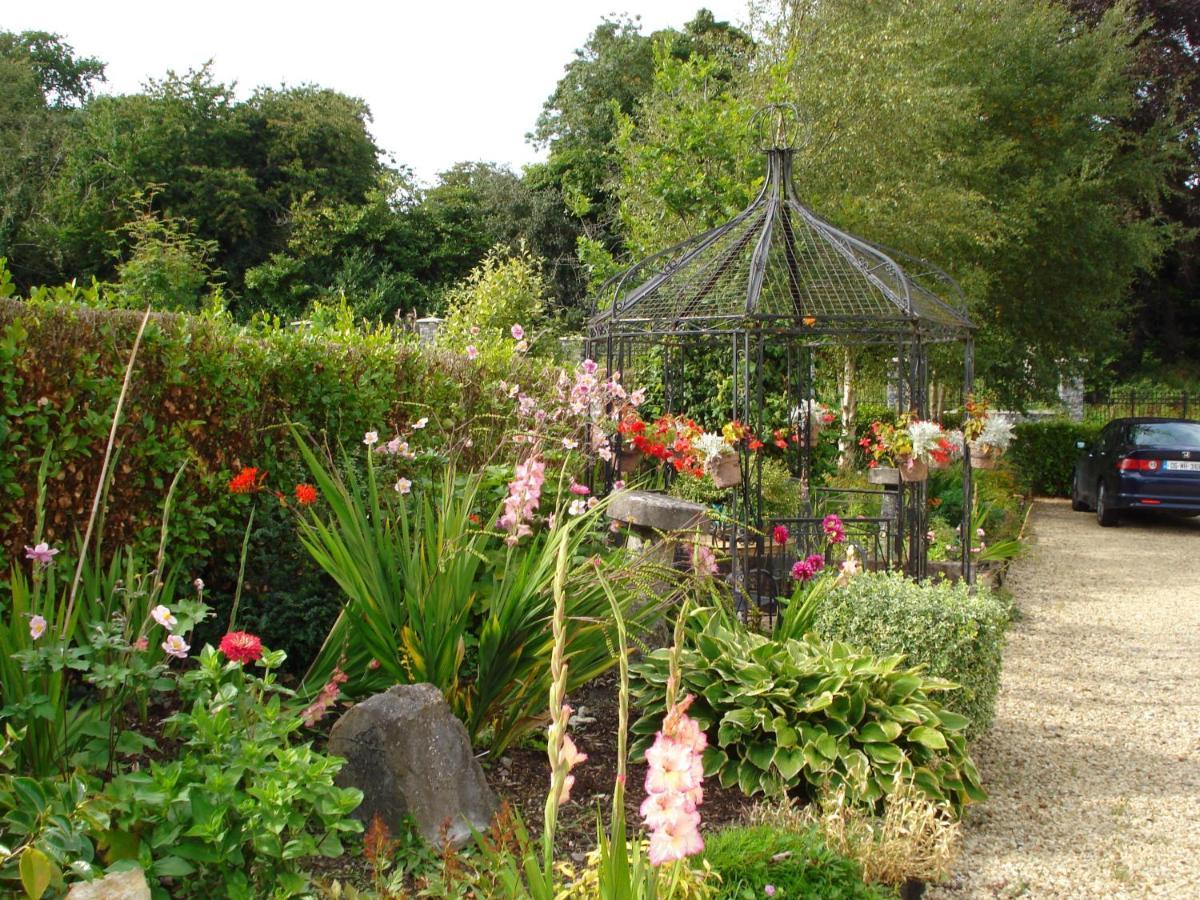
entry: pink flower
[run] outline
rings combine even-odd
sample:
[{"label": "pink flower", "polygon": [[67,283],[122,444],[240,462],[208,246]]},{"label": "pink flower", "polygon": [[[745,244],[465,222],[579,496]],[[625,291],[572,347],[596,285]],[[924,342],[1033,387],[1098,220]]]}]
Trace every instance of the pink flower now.
[{"label": "pink flower", "polygon": [[184,640],[182,636],[175,634],[171,634],[161,645],[164,651],[169,655],[181,659],[186,658],[190,647]]},{"label": "pink flower", "polygon": [[510,333],[513,339],[519,341],[523,339],[525,335],[525,332],[522,326],[518,324],[514,324],[510,329]]},{"label": "pink flower", "polygon": [[585,496],[590,494],[590,488],[587,486],[573,481],[569,489],[571,493],[581,496]]},{"label": "pink flower", "polygon": [[594,361],[590,359],[585,359],[581,364],[581,368],[583,372],[589,375],[594,375],[598,368],[598,364]]},{"label": "pink flower", "polygon": [[764,887],[764,894],[768,897],[774,897],[776,894],[776,889],[774,885],[770,884],[766,884]]},{"label": "pink flower", "polygon": [[394,484],[394,488],[400,495],[406,495],[411,492],[412,484],[411,480],[402,477]]},{"label": "pink flower", "polygon": [[478,348],[474,345],[468,345],[466,349],[466,355],[469,360],[475,360],[478,356]]},{"label": "pink flower", "polygon": [[368,446],[372,446],[377,443],[379,439],[377,431],[369,431],[364,434],[363,443]]},{"label": "pink flower", "polygon": [[132,646],[134,650],[140,652],[147,651],[149,644],[148,638],[143,636],[137,639]]},{"label": "pink flower", "polygon": [[829,514],[823,519],[822,526],[825,533],[828,536],[830,543],[837,544],[844,542],[845,538],[844,526],[840,518],[835,514]]},{"label": "pink flower", "polygon": [[326,715],[329,708],[333,706],[340,694],[340,685],[347,681],[348,677],[339,667],[335,667],[330,679],[322,688],[318,696],[313,703],[302,712],[300,718],[309,728],[313,727]]},{"label": "pink flower", "polygon": [[177,619],[165,605],[159,604],[150,611],[151,618],[167,631],[171,631],[177,623]]},{"label": "pink flower", "polygon": [[790,536],[789,529],[783,524],[775,526],[773,530],[773,538],[774,542],[781,545],[786,544]]},{"label": "pink flower", "polygon": [[52,548],[45,542],[41,542],[33,547],[25,546],[26,559],[34,561],[44,567],[49,566],[53,561],[54,556],[60,552],[57,548]]},{"label": "pink flower", "polygon": [[812,554],[804,560],[795,562],[791,570],[791,577],[802,582],[811,580],[820,571],[824,568],[824,558],[817,554]]},{"label": "pink flower", "polygon": [[701,852],[704,845],[698,830],[701,818],[697,808],[703,801],[703,766],[701,755],[708,741],[698,725],[685,714],[693,699],[690,694],[668,712],[653,745],[646,753],[648,768],[645,785],[648,794],[640,809],[646,825],[651,828],[649,859],[655,866]]},{"label": "pink flower", "polygon": [[718,565],[716,557],[712,549],[705,545],[691,544],[693,568],[700,575],[714,575],[718,573]]},{"label": "pink flower", "polygon": [[649,843],[648,857],[651,864],[657,866],[703,852],[704,842],[698,831],[699,813],[683,814],[652,831]]},{"label": "pink flower", "polygon": [[624,490],[626,486],[624,480],[619,479],[614,482],[613,487],[614,490]]},{"label": "pink flower", "polygon": [[47,621],[42,615],[33,615],[30,619],[29,628],[31,639],[35,641],[39,639],[47,630]]},{"label": "pink flower", "polygon": [[569,515],[574,516],[578,516],[584,514],[587,510],[587,504],[581,499],[576,499],[569,504],[568,511]]}]

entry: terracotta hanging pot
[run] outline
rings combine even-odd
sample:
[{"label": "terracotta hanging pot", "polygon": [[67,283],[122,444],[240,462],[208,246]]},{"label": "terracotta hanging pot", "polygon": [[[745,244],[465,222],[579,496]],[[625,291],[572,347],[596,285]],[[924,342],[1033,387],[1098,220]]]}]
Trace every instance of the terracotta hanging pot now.
[{"label": "terracotta hanging pot", "polygon": [[621,450],[618,459],[618,469],[620,473],[625,474],[632,472],[639,466],[643,458],[643,452],[635,448]]},{"label": "terracotta hanging pot", "polygon": [[900,460],[899,470],[900,476],[902,481],[913,483],[926,481],[928,477],[929,466],[925,461],[912,458],[905,458]]},{"label": "terracotta hanging pot", "polygon": [[993,447],[977,444],[972,442],[969,447],[971,466],[978,469],[994,469],[998,455]]},{"label": "terracotta hanging pot", "polygon": [[736,453],[724,453],[706,462],[706,470],[718,488],[726,488],[735,486],[741,483],[742,478],[740,460]]}]

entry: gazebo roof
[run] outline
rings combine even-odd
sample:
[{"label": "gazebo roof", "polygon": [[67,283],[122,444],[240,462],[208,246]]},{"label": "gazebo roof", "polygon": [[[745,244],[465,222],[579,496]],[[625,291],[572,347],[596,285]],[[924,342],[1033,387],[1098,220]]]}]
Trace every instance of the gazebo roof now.
[{"label": "gazebo roof", "polygon": [[776,147],[767,150],[767,176],[762,190],[748,208],[728,222],[640,262],[602,286],[589,327],[591,339],[650,337],[710,333],[773,332],[848,343],[889,343],[908,340],[939,341],[964,339],[972,328],[958,284],[936,267],[845,233],[812,212],[795,197],[791,175],[792,149]]}]

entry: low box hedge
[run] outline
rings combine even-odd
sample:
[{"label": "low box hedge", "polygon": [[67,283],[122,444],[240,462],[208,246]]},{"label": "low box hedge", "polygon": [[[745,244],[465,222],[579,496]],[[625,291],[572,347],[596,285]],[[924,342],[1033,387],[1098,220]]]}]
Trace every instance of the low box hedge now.
[{"label": "low box hedge", "polygon": [[1000,679],[1002,650],[1011,612],[1008,602],[981,585],[973,596],[965,584],[946,581],[916,582],[897,573],[867,573],[853,579],[844,588],[830,593],[816,615],[814,630],[823,640],[838,641],[867,648],[876,655],[904,654],[908,665],[926,664],[928,674],[956,682],[962,689],[942,695],[945,707],[970,719],[966,734],[972,739],[987,730],[993,720]]}]

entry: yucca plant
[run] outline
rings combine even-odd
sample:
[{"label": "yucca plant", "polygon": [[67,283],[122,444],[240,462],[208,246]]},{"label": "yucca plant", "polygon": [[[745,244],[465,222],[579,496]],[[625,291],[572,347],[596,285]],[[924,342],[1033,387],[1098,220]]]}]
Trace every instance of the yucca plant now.
[{"label": "yucca plant", "polygon": [[347,459],[340,470],[320,458],[299,434],[295,436],[328,512],[325,517],[310,509],[300,520],[300,539],[314,560],[342,589],[345,605],[305,679],[305,691],[316,692],[339,667],[348,677],[346,692],[359,695],[397,683],[430,683],[438,686],[477,744],[487,743],[495,754],[544,720],[552,640],[550,628],[556,558],[563,547],[569,561],[566,578],[570,691],[614,666],[609,604],[599,574],[613,583],[629,626],[636,634],[657,611],[640,586],[652,578],[653,564],[601,547],[603,502],[576,516],[561,507],[555,512],[557,527],[541,529],[511,546],[493,526],[501,512],[480,474],[460,475],[448,464],[438,478],[406,495],[380,483],[380,472],[370,453],[360,471]]}]

